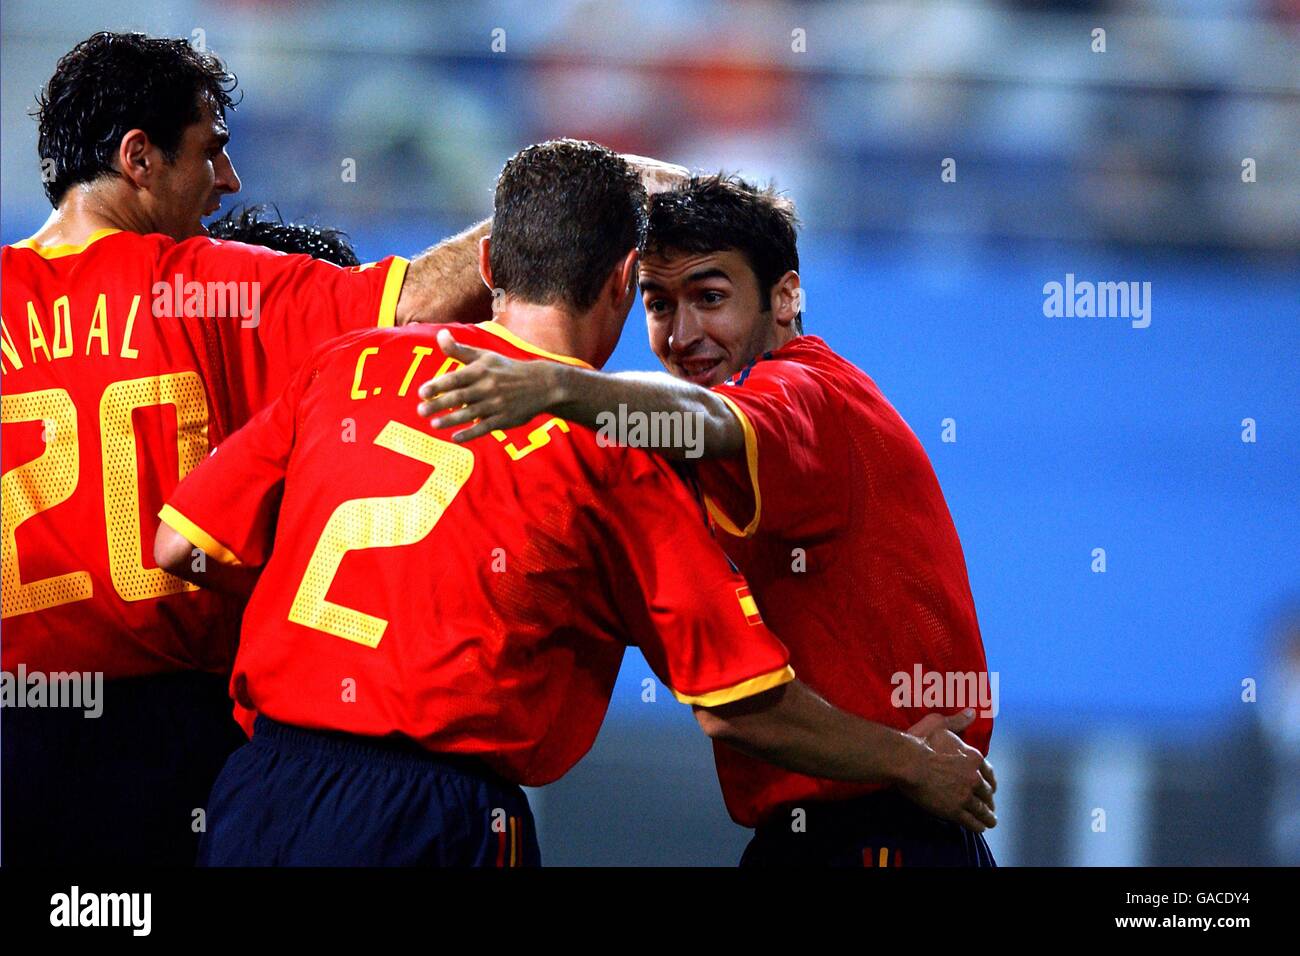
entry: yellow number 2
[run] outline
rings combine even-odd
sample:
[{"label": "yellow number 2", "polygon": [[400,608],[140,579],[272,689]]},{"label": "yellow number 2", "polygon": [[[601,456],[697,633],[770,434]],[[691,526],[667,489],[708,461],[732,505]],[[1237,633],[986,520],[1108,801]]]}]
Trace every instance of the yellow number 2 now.
[{"label": "yellow number 2", "polygon": [[288,615],[290,621],[372,648],[378,647],[388,624],[387,620],[328,601],[326,595],[346,553],[353,550],[411,545],[427,537],[472,474],[475,454],[466,447],[435,438],[421,431],[390,420],[375,439],[376,445],[432,466],[433,472],[415,493],[404,496],[365,498],[345,501],[332,512],[315,548]]},{"label": "yellow number 2", "polygon": [[79,479],[79,452],[76,410],[69,392],[63,388],[2,396],[0,418],[6,424],[43,420],[45,448],[39,457],[4,474],[0,484],[3,512],[2,617],[6,618],[90,598],[93,592],[92,576],[86,571],[75,571],[24,583],[20,580],[16,536],[18,526],[31,517],[68,499],[76,489]]}]

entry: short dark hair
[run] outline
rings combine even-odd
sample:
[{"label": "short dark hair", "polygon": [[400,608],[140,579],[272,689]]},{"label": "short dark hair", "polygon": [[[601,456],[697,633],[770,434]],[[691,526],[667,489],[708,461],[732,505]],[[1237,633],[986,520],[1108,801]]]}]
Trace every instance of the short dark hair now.
[{"label": "short dark hair", "polygon": [[631,250],[645,247],[647,195],[636,172],[620,155],[594,142],[560,139],[529,146],[510,159],[502,170],[496,188],[490,251],[490,264],[494,283],[508,294],[540,304],[562,303],[580,311],[592,307],[611,270]]},{"label": "short dark hair", "polygon": [[210,238],[247,243],[293,254],[304,254],[345,267],[353,267],[360,264],[347,233],[337,229],[301,222],[285,222],[277,207],[272,206],[270,211],[261,203],[231,209],[220,218],[208,224],[207,231]]},{"label": "short dark hair", "polygon": [[[699,254],[728,250],[740,251],[757,277],[763,312],[770,308],[770,291],[786,272],[798,270],[797,230],[799,223],[793,202],[770,186],[756,186],[733,174],[722,173],[706,176],[696,176],[672,189],[655,195],[651,204],[647,250],[658,254],[670,250]],[[802,312],[796,319],[796,332],[802,333]]]},{"label": "short dark hair", "polygon": [[122,137],[132,129],[141,128],[171,163],[176,159],[184,129],[202,118],[201,106],[205,98],[220,117],[235,106],[232,95],[238,81],[214,54],[193,49],[186,40],[149,37],[144,34],[99,32],[78,44],[58,61],[55,72],[38,97],[39,157],[53,163],[52,174],[43,175],[45,194],[56,207],[70,186],[116,172],[114,162]]}]

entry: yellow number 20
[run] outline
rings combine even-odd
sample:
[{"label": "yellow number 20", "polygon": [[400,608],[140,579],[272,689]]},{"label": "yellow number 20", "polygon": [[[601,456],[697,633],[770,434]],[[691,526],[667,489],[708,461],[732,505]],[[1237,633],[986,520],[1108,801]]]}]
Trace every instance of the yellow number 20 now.
[{"label": "yellow number 20", "polygon": [[[141,601],[196,588],[156,567],[145,568],[142,557],[141,497],[138,464],[138,440],[131,416],[136,409],[164,405],[176,407],[179,479],[201,462],[208,449],[208,410],[203,383],[197,372],[187,371],[115,382],[103,391],[99,411],[104,503],[110,575],[115,591],[125,601]],[[17,527],[28,519],[71,498],[79,483],[80,450],[76,408],[69,392],[63,388],[3,395],[0,417],[5,424],[44,421],[45,450],[39,457],[3,474],[3,619],[90,598],[94,590],[90,573],[75,571],[25,583],[21,581],[16,539]]]},{"label": "yellow number 20", "polygon": [[432,466],[433,472],[415,493],[403,496],[354,499],[341,503],[330,516],[315,548],[288,615],[290,621],[372,648],[378,647],[388,624],[386,620],[329,601],[325,598],[346,553],[353,550],[411,545],[427,537],[472,474],[475,453],[464,447],[390,420],[374,440],[376,445]]}]

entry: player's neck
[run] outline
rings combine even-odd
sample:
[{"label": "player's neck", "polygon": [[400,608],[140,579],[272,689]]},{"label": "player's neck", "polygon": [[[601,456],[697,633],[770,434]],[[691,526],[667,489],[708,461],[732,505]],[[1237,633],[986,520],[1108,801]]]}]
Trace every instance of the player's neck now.
[{"label": "player's neck", "polygon": [[572,312],[562,307],[507,300],[494,315],[494,320],[515,335],[542,350],[556,354],[580,359],[594,366],[601,364],[599,330],[594,323],[582,321]]},{"label": "player's neck", "polygon": [[776,335],[776,340],[772,349],[779,349],[800,335],[791,325],[784,327],[778,327]]},{"label": "player's neck", "polygon": [[133,213],[121,200],[119,182],[100,182],[89,186],[75,185],[71,187],[40,229],[31,237],[39,246],[82,245],[94,234],[106,228],[145,233],[153,231],[138,213]]},{"label": "player's neck", "polygon": [[779,349],[798,336],[794,329],[793,324],[783,325],[774,322],[770,328],[759,354]]}]

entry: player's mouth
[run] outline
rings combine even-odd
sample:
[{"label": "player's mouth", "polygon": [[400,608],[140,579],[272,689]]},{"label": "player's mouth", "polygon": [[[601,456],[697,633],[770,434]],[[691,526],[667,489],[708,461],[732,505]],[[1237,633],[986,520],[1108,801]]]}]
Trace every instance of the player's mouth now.
[{"label": "player's mouth", "polygon": [[713,384],[714,373],[723,363],[723,357],[700,358],[681,360],[677,363],[685,379],[697,385],[707,386]]}]

